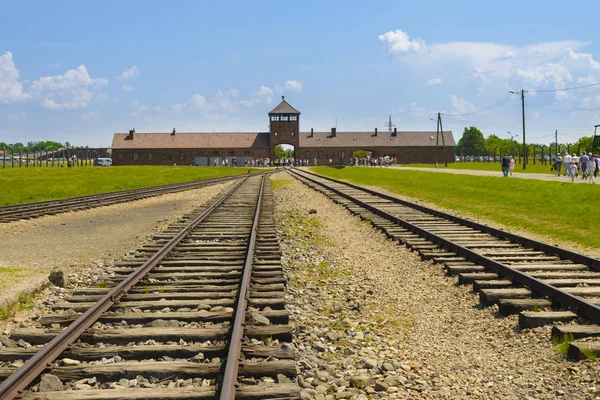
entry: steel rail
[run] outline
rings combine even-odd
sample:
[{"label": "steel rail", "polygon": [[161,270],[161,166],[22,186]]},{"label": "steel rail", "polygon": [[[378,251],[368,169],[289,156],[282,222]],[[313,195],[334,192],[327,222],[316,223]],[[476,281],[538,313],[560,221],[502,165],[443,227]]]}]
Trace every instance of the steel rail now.
[{"label": "steel rail", "polygon": [[248,292],[254,259],[254,252],[260,216],[265,178],[263,176],[261,182],[253,223],[244,265],[243,274],[239,289],[234,322],[229,343],[226,365],[220,397],[221,400],[231,400],[235,399],[237,384],[238,372],[239,368],[243,335],[247,304],[249,299]]},{"label": "steel rail", "polygon": [[[84,196],[80,196],[62,199],[37,202],[19,204],[0,207],[0,218],[8,217],[29,212],[49,210],[71,206],[87,205],[87,204],[105,200],[115,201],[123,198],[127,199],[130,196],[141,196],[154,194],[172,190],[189,190],[195,188],[242,178],[248,175],[237,175],[228,177],[205,179],[207,180],[178,183],[144,188],[131,189],[120,191],[102,193]],[[260,172],[259,174],[264,174],[267,172]]]},{"label": "steel rail", "polygon": [[132,287],[138,282],[154,267],[192,230],[199,224],[230,196],[238,188],[247,180],[246,176],[190,223],[143,264],[112,289],[89,309],[74,321],[58,335],[31,358],[13,374],[0,384],[0,400],[12,400],[24,389],[88,328],[107,310],[119,300]]},{"label": "steel rail", "polygon": [[[600,307],[539,280],[490,258],[486,257],[463,246],[459,245],[436,234],[388,213],[363,201],[356,199],[340,190],[327,185],[312,178],[294,172],[292,173],[330,190],[342,197],[355,203],[362,207],[419,235],[454,252],[470,261],[488,268],[501,275],[508,277],[513,281],[528,287],[534,292],[548,297],[565,307],[576,310],[580,314],[596,323],[600,323]],[[361,190],[365,189],[343,182],[336,181],[336,183],[345,184]],[[373,192],[372,194],[382,197],[379,193]]]},{"label": "steel rail", "polygon": [[591,257],[549,244],[538,241],[534,239],[524,237],[496,228],[440,211],[416,204],[366,188],[350,183],[323,176],[307,171],[301,172],[333,182],[348,186],[402,205],[413,208],[426,213],[432,215],[453,221],[462,225],[488,233],[499,238],[508,240],[522,245],[531,247],[535,250],[540,251],[584,264],[596,271],[600,271],[600,259]]}]

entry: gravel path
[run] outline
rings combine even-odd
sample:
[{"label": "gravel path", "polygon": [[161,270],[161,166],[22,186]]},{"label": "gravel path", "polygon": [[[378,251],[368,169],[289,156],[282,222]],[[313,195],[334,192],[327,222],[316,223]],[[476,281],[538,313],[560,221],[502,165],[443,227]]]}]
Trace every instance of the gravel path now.
[{"label": "gravel path", "polygon": [[456,279],[445,277],[440,267],[420,260],[417,255],[387,239],[341,207],[283,173],[274,176],[278,228],[282,236],[283,258],[290,284],[287,302],[297,334],[295,344],[300,354],[301,385],[305,388],[303,395],[306,399],[372,398],[515,399],[552,399],[560,397],[572,399],[590,399],[600,395],[597,385],[600,367],[589,361],[574,363],[565,361],[549,341],[549,326],[520,332],[517,326],[517,317],[497,318],[494,308],[480,309],[477,298],[468,287],[455,286]]},{"label": "gravel path", "polygon": [[15,301],[21,292],[30,290],[45,281],[50,271],[55,267],[63,268],[70,272],[93,264],[101,266],[121,257],[128,251],[133,250],[150,238],[153,233],[163,229],[168,223],[195,207],[205,202],[232,183],[229,182],[195,190],[182,192],[87,210],[21,221],[0,225],[0,288],[1,292],[0,307]]}]

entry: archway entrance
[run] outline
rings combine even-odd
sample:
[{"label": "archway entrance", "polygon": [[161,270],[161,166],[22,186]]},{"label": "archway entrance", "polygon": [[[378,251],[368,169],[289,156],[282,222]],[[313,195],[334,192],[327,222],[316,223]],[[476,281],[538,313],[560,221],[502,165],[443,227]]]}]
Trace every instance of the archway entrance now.
[{"label": "archway entrance", "polygon": [[368,166],[370,165],[370,161],[372,160],[374,156],[374,152],[369,150],[357,150],[353,152],[352,156],[353,158],[352,165],[363,166]]},{"label": "archway entrance", "polygon": [[294,165],[296,162],[297,156],[296,158],[295,146],[288,144],[283,144],[275,146],[274,151],[274,159],[275,165],[281,166],[290,165]]}]

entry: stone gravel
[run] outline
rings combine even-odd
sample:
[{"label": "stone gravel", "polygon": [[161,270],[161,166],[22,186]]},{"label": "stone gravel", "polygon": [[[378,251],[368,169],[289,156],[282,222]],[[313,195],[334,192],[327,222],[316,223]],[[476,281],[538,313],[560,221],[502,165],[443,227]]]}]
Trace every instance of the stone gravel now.
[{"label": "stone gravel", "polygon": [[299,383],[303,388],[302,399],[382,399],[405,398],[478,399],[553,399],[557,398],[580,399],[600,398],[598,383],[600,367],[591,361],[570,362],[557,353],[550,339],[549,326],[520,331],[516,316],[506,318],[495,316],[495,308],[482,308],[470,286],[456,286],[456,279],[446,277],[441,267],[421,260],[416,253],[398,245],[322,195],[308,188],[284,172],[272,176],[275,188],[277,223],[289,287],[286,300],[296,332],[295,345],[298,352]]},{"label": "stone gravel", "polygon": [[230,186],[232,181],[203,188],[86,210],[3,224],[0,233],[2,255],[0,259],[0,308],[15,302],[23,292],[32,292],[48,281],[47,277],[55,267],[66,271],[69,280],[68,289],[51,286],[43,290],[24,306],[15,318],[8,321],[0,321],[0,332],[9,331],[15,327],[31,325],[30,320],[40,315],[56,302],[63,302],[74,287],[81,286],[86,287],[94,285],[100,275],[106,275],[106,268],[113,266],[115,260],[129,256],[144,243],[150,243],[153,234],[161,231],[170,224]]}]

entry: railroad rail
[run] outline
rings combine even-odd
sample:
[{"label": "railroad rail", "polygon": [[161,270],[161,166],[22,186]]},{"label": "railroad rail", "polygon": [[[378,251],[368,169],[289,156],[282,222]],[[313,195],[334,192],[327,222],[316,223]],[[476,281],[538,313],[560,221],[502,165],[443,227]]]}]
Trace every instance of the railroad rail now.
[{"label": "railroad rail", "polygon": [[[65,302],[54,304],[51,312],[40,317],[39,327],[15,329],[0,348],[0,400],[21,398],[29,400],[122,399],[210,399],[215,398],[290,399],[299,398],[300,388],[294,381],[296,376],[295,354],[291,341],[292,331],[284,305],[284,278],[280,263],[281,256],[274,227],[272,190],[266,176],[243,177],[234,186],[154,236],[153,241],[137,250],[134,257],[126,258],[115,265],[96,287],[76,288]],[[16,370],[16,360],[28,360]]]},{"label": "railroad rail", "polygon": [[95,194],[95,195],[73,197],[64,199],[20,204],[0,207],[0,223],[6,223],[24,219],[38,218],[37,217],[87,209],[147,198],[159,195],[201,188],[202,187],[238,179],[244,176],[237,175],[228,177],[218,178],[214,178],[203,180],[163,185],[145,188]]},{"label": "railroad rail", "polygon": [[[371,221],[389,237],[418,252],[422,258],[443,264],[448,275],[456,275],[460,284],[472,284],[474,291],[479,293],[480,302],[487,306],[497,304],[499,313],[504,315],[519,314],[519,324],[521,328],[530,328],[555,323],[551,334],[561,340],[600,336],[600,260],[568,250],[508,232],[355,185],[315,174],[309,171],[287,170],[295,177],[310,187],[319,191],[344,206],[351,212]],[[600,342],[581,342],[571,341],[569,355],[573,358],[583,358],[582,351],[600,354]]]}]

